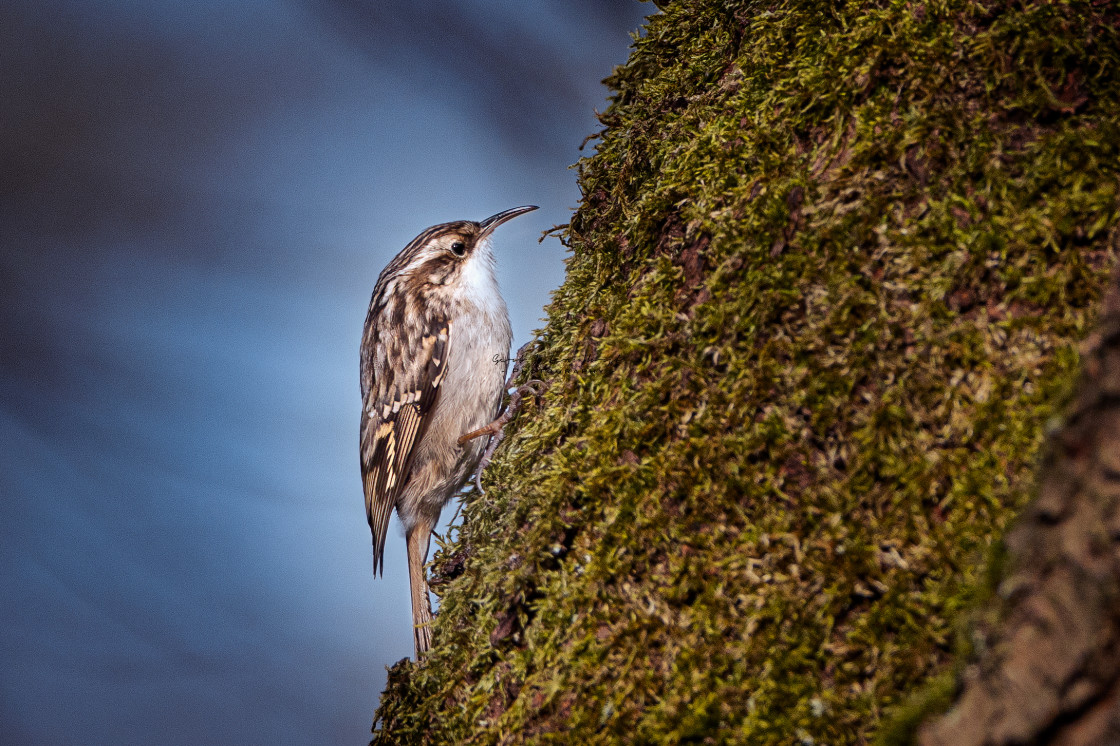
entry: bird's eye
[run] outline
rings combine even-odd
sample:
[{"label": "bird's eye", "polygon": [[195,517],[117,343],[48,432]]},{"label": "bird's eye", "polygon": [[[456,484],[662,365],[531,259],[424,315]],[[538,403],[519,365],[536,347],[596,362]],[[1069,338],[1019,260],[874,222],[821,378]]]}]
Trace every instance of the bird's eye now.
[{"label": "bird's eye", "polygon": [[451,245],[451,250],[455,255],[459,256],[463,256],[465,253],[465,243],[461,241],[454,241]]}]

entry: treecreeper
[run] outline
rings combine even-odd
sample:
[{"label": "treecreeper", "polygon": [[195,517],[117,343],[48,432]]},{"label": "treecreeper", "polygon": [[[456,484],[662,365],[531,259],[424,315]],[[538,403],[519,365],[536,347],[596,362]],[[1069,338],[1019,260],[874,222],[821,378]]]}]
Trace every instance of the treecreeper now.
[{"label": "treecreeper", "polygon": [[498,288],[490,236],[501,223],[538,208],[524,206],[506,210],[479,222],[457,221],[436,225],[420,233],[381,272],[372,295],[361,342],[361,392],[360,459],[368,523],[372,532],[374,574],[383,573],[385,540],[392,510],[396,509],[406,535],[416,658],[430,649],[432,615],[424,567],[433,531],[442,509],[480,464],[486,442],[477,435],[492,434],[503,396],[512,334],[507,308]]}]

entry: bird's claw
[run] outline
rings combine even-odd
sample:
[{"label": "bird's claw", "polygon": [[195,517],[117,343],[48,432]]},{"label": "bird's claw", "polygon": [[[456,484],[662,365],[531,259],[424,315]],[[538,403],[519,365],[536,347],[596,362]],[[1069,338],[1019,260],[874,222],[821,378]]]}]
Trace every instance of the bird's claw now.
[{"label": "bird's claw", "polygon": [[517,387],[514,394],[523,396],[527,393],[532,393],[537,403],[539,404],[541,395],[545,386],[544,381],[537,379],[532,379]]}]

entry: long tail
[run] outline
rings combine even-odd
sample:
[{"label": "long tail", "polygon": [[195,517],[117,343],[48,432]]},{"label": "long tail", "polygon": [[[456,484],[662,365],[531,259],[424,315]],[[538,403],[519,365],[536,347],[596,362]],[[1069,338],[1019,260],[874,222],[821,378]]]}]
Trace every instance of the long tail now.
[{"label": "long tail", "polygon": [[411,594],[415,649],[417,660],[431,648],[431,631],[432,613],[424,567],[429,547],[433,523],[421,518],[407,533],[408,562]]}]

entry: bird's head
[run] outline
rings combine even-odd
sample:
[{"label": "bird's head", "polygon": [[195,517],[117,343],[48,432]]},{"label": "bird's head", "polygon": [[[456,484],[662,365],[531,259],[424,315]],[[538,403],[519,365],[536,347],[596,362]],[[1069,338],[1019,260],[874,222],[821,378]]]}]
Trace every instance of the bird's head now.
[{"label": "bird's head", "polygon": [[473,266],[477,268],[478,263],[490,264],[492,260],[489,244],[490,235],[500,225],[519,215],[538,209],[536,206],[522,206],[500,212],[479,222],[471,221],[455,221],[434,226],[421,233],[397,256],[387,269],[399,277],[408,277],[410,282],[426,285],[447,285],[457,282]]}]

